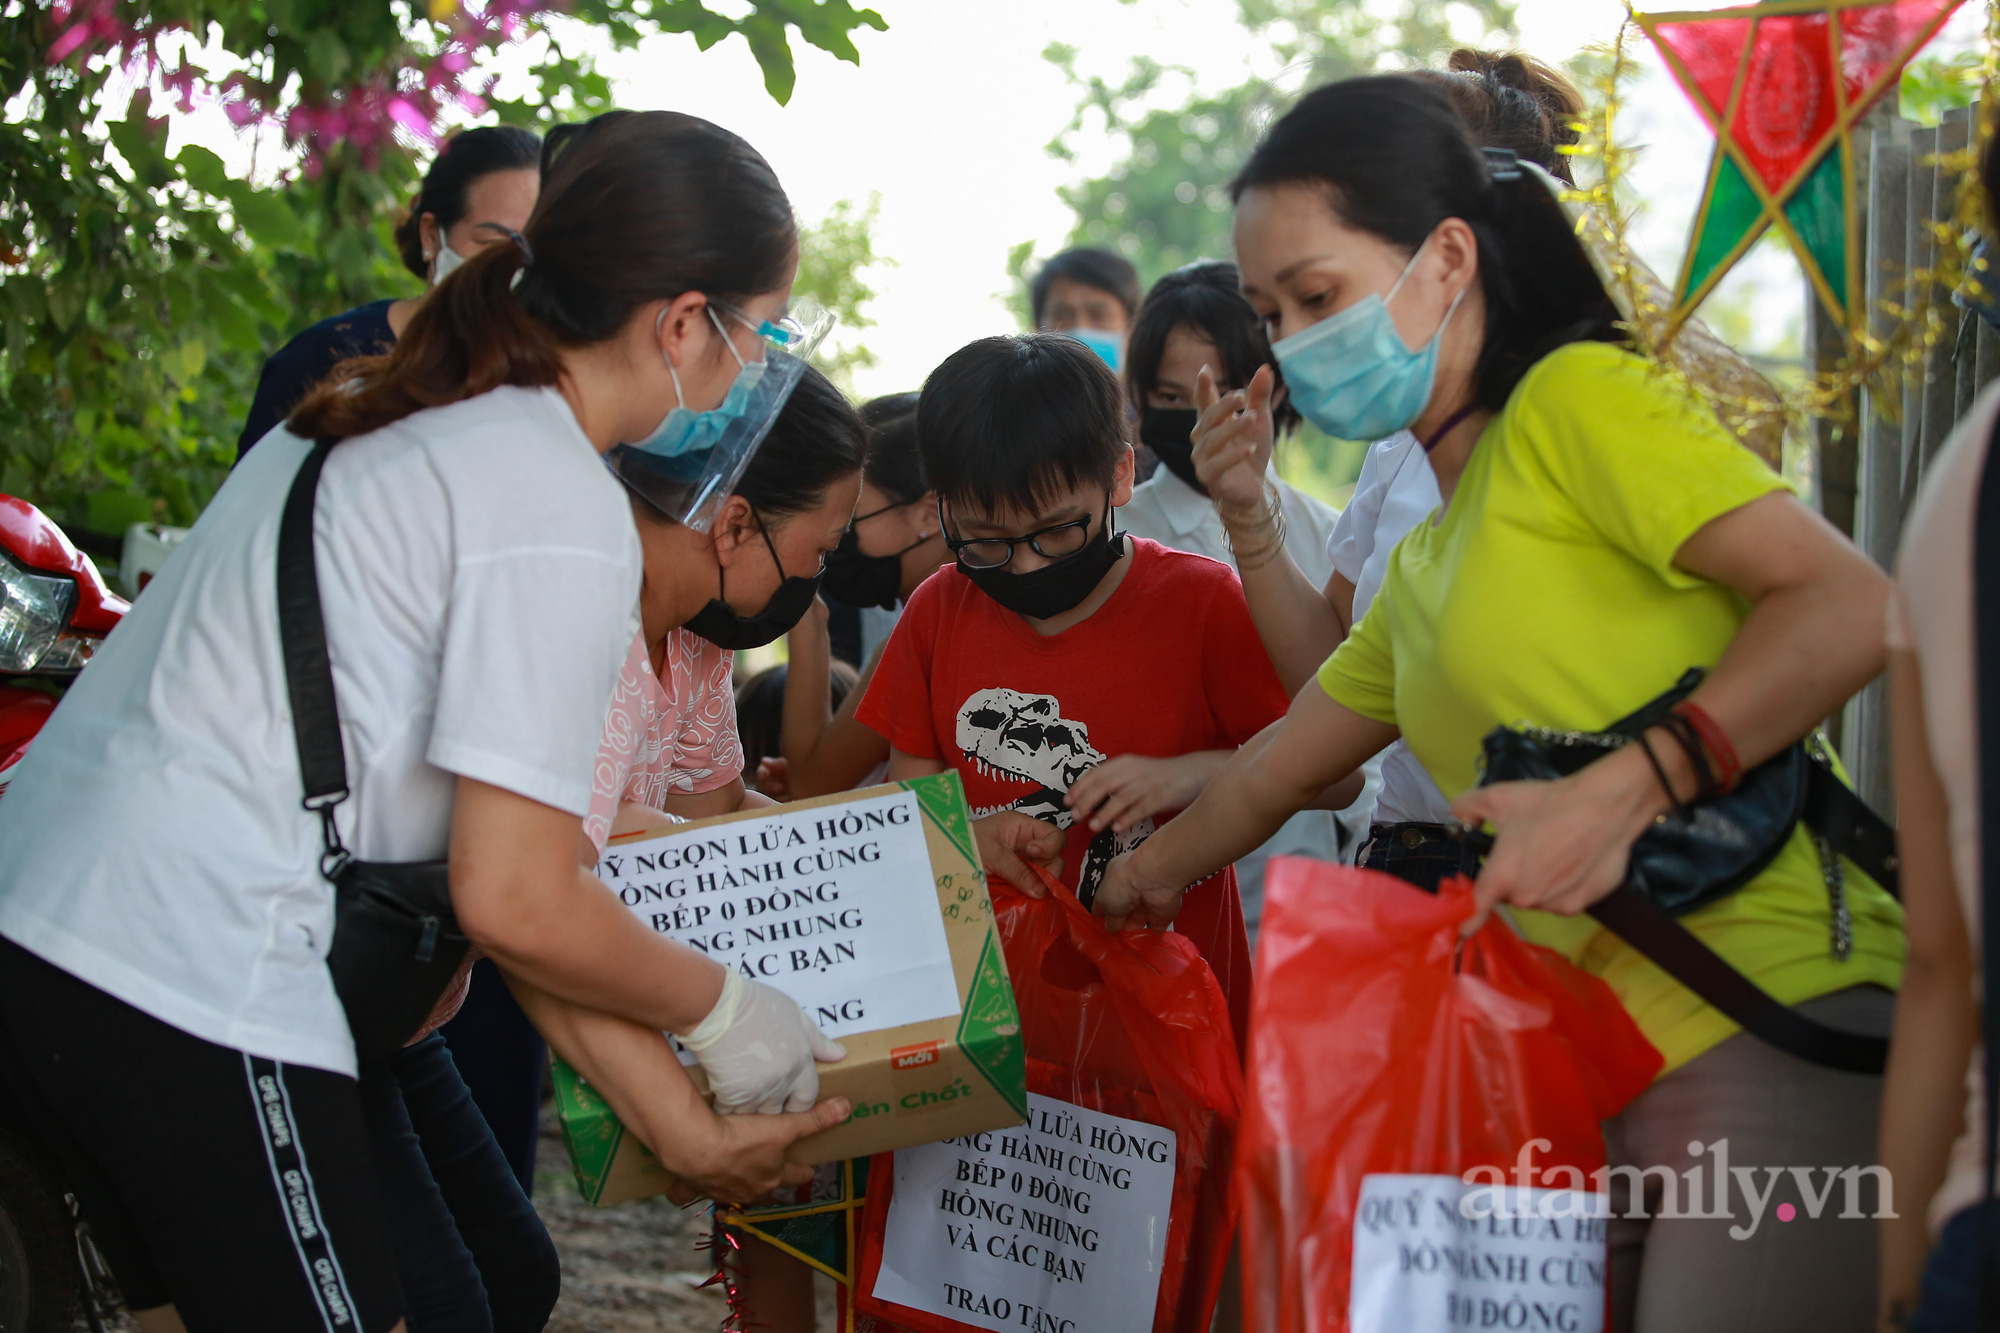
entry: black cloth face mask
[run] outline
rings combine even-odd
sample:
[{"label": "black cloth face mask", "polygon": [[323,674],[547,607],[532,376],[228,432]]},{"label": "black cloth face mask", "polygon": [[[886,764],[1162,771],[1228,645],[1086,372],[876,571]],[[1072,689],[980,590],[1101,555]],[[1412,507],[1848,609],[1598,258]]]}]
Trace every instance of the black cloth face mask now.
[{"label": "black cloth face mask", "polygon": [[897,506],[888,506],[856,519],[843,535],[838,547],[827,556],[824,573],[824,587],[835,598],[852,607],[878,607],[892,611],[901,602],[902,557],[931,539],[927,534],[898,552],[881,556],[870,556],[859,550],[857,524]]},{"label": "black cloth face mask", "polygon": [[1191,434],[1200,414],[1192,409],[1159,408],[1148,406],[1141,411],[1139,432],[1141,441],[1152,449],[1169,471],[1203,496],[1209,493],[1199,480],[1191,458],[1192,448]]},{"label": "black cloth face mask", "polygon": [[740,615],[721,597],[723,574],[718,570],[719,593],[682,627],[723,649],[742,650],[765,646],[790,631],[805,615],[817,595],[824,569],[810,578],[787,575],[763,518],[753,510],[772,560],[784,580],[758,615],[747,617]]},{"label": "black cloth face mask", "polygon": [[958,568],[984,593],[1004,608],[1032,619],[1048,619],[1070,611],[1088,597],[1125,551],[1124,536],[1112,531],[1111,508],[1108,503],[1098,532],[1074,553],[1028,573],[1014,573],[1008,566],[973,568],[958,560]]}]

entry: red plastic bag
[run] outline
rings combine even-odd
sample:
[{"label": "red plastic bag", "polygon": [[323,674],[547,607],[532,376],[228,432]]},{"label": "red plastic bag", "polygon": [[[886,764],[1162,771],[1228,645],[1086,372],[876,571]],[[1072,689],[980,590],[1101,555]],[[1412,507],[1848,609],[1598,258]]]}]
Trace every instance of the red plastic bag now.
[{"label": "red plastic bag", "polygon": [[1474,912],[1469,884],[1460,878],[1433,897],[1385,874],[1286,856],[1270,862],[1254,1001],[1238,1185],[1242,1209],[1246,1327],[1259,1333],[1430,1333],[1467,1328],[1551,1328],[1592,1333],[1604,1320],[1604,1176],[1605,1155],[1599,1124],[1646,1088],[1663,1063],[1607,986],[1493,919],[1461,945],[1459,927]]},{"label": "red plastic bag", "polygon": [[[1213,973],[1189,940],[1173,931],[1128,931],[1112,936],[1059,883],[1040,901],[993,881],[994,910],[1024,1031],[1030,1125],[882,1156],[874,1162],[863,1230],[857,1307],[898,1327],[928,1333],[976,1329],[1061,1333],[1207,1333],[1236,1221],[1230,1179],[1243,1084],[1226,1001]],[[898,1185],[917,1206],[894,1204]]]}]

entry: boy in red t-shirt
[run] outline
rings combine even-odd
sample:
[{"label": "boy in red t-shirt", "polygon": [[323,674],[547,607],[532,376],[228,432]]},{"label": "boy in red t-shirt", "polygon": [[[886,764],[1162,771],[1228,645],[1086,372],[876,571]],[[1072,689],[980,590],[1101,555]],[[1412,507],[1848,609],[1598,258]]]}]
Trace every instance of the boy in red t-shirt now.
[{"label": "boy in red t-shirt", "polygon": [[[919,398],[917,430],[927,482],[937,491],[944,533],[956,559],[912,594],[856,716],[891,741],[890,781],[956,768],[966,788],[986,868],[1036,897],[1044,891],[1021,861],[1042,863],[1089,904],[1108,861],[1147,838],[1159,818],[1187,807],[1233,750],[1285,713],[1290,703],[1254,629],[1235,572],[1220,562],[1114,532],[1111,511],[1131,498],[1134,466],[1119,383],[1093,352],[1060,334],[987,338],[962,348],[931,374]],[[1250,960],[1233,869],[1192,887],[1173,926],[1198,945],[1228,996],[1239,1042],[1247,1022]]]}]

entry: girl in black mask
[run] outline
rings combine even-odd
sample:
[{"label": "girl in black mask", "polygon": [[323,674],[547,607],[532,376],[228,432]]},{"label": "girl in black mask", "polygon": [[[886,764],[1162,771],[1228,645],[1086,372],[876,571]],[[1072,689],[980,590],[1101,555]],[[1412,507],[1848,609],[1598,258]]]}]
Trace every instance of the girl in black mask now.
[{"label": "girl in black mask", "polygon": [[935,494],[924,481],[916,434],[917,393],[902,393],[872,400],[861,411],[870,428],[861,495],[853,523],[828,561],[823,588],[836,599],[863,608],[863,635],[867,664],[859,685],[836,713],[829,710],[827,680],[830,658],[826,608],[816,605],[788,639],[789,667],[782,738],[783,770],[768,769],[760,785],[764,791],[786,790],[793,800],[864,785],[871,774],[885,766],[890,749],[886,738],[855,721],[853,714],[895,620],[892,615],[917,586],[951,558],[938,520]]},{"label": "girl in black mask", "polygon": [[[1196,378],[1205,365],[1220,386],[1247,385],[1260,367],[1275,364],[1262,323],[1240,291],[1236,265],[1210,260],[1191,263],[1161,278],[1147,294],[1129,332],[1124,376],[1128,395],[1139,416],[1139,438],[1159,456],[1163,466],[1134,490],[1132,500],[1118,512],[1122,528],[1167,546],[1237,564],[1218,512],[1198,479],[1190,457]],[[1272,468],[1265,485],[1276,494],[1281,520],[1273,529],[1299,567],[1322,584],[1333,568],[1327,546],[1339,513],[1279,480]],[[1271,841],[1235,866],[1247,924],[1253,942],[1260,914],[1264,862],[1270,854],[1297,854],[1335,860],[1339,847],[1332,814],[1316,810],[1294,817]],[[1279,389],[1274,395],[1273,421],[1281,436],[1294,432],[1301,420]],[[1280,554],[1267,540],[1245,550],[1243,558],[1252,564]]]}]

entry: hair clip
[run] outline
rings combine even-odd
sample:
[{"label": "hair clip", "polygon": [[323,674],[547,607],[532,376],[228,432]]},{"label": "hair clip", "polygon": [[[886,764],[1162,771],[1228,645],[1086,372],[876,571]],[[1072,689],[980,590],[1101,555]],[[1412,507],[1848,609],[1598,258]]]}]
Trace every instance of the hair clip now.
[{"label": "hair clip", "polygon": [[1485,159],[1490,179],[1496,183],[1512,183],[1520,180],[1523,174],[1518,155],[1513,149],[1485,147],[1481,149]]}]

